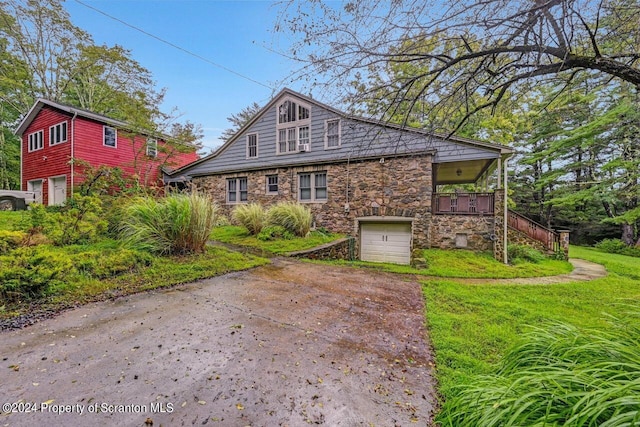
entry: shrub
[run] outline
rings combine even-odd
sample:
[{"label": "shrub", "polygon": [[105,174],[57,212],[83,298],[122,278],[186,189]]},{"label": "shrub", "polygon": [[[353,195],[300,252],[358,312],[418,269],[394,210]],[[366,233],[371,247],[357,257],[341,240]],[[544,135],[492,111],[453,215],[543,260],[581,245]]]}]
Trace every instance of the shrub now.
[{"label": "shrub", "polygon": [[135,248],[159,254],[180,254],[196,252],[203,252],[210,233],[216,221],[217,208],[209,196],[197,193],[193,193],[189,195],[179,194],[173,194],[158,200],[149,197],[137,198],[126,210],[126,215],[122,222],[120,230],[120,237],[129,245]]},{"label": "shrub", "polygon": [[13,251],[10,256],[0,256],[0,295],[4,300],[11,301],[41,297],[51,286],[64,283],[66,279],[74,270],[71,258],[57,249],[46,246],[19,248]]},{"label": "shrub", "polygon": [[640,316],[636,311],[625,321],[614,319],[608,330],[581,330],[565,323],[551,323],[533,330],[505,355],[496,374],[471,378],[469,382],[459,386],[459,395],[446,401],[437,421],[446,426],[478,425],[513,426],[536,425],[561,426],[630,426],[640,424],[640,359],[638,355],[638,343],[640,339]]},{"label": "shrub", "polygon": [[278,225],[283,227],[290,232],[299,237],[304,237],[309,233],[312,222],[312,215],[309,208],[298,203],[292,202],[280,202],[270,208],[267,212],[267,222],[271,225]]},{"label": "shrub", "polygon": [[73,263],[78,272],[94,278],[103,279],[116,276],[123,273],[129,272],[137,268],[151,265],[152,261],[151,256],[145,253],[124,248],[118,248],[109,250],[93,250],[85,251],[73,256]]},{"label": "shrub", "polygon": [[102,202],[98,197],[76,195],[72,198],[67,200],[66,205],[46,208],[40,204],[31,208],[30,215],[29,240],[33,236],[42,233],[55,244],[61,246],[65,245],[90,243],[95,241],[107,231],[107,223],[103,218]]},{"label": "shrub", "polygon": [[0,255],[5,254],[21,245],[21,244],[26,237],[25,233],[20,231],[16,231],[0,230]]},{"label": "shrub", "polygon": [[272,225],[264,228],[256,237],[258,240],[265,241],[270,241],[280,239],[289,240],[294,239],[295,235],[283,227],[276,225]]},{"label": "shrub", "polygon": [[640,257],[640,249],[628,246],[622,240],[618,239],[604,239],[596,244],[595,247],[599,250],[603,252],[626,255],[629,256]]},{"label": "shrub", "polygon": [[265,224],[266,214],[261,205],[252,202],[251,204],[239,205],[234,208],[232,216],[235,221],[236,221],[246,228],[253,235],[259,235]]},{"label": "shrub", "polygon": [[546,258],[542,253],[535,249],[529,246],[525,245],[508,245],[508,250],[507,250],[509,262],[513,264],[516,264],[524,262],[538,263],[542,261]]}]

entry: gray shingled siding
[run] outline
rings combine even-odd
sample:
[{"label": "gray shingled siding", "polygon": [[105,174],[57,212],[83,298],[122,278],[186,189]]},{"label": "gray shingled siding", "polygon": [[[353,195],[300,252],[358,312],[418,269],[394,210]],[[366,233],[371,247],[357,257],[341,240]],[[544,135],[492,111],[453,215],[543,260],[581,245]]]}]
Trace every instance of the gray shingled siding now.
[{"label": "gray shingled siding", "polygon": [[[254,123],[220,153],[184,171],[186,176],[198,176],[233,171],[305,164],[323,163],[342,160],[376,156],[389,156],[411,152],[423,152],[436,151],[434,162],[442,162],[494,158],[499,156],[498,151],[450,141],[414,132],[400,130],[345,118],[341,119],[341,148],[325,150],[325,123],[327,119],[340,118],[337,114],[315,105],[311,105],[311,125],[310,150],[306,152],[283,154],[276,154],[277,133],[276,128],[276,106],[266,110],[263,116]],[[258,158],[247,159],[246,150],[246,134],[258,133]]]}]

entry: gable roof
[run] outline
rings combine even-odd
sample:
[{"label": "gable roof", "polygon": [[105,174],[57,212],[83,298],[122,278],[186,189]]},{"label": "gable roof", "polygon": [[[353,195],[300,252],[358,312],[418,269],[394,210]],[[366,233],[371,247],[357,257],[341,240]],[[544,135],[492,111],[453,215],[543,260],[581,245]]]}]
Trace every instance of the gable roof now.
[{"label": "gable roof", "polygon": [[346,113],[307,96],[287,88],[284,88],[275,96],[241,128],[230,138],[214,152],[182,167],[170,172],[164,172],[169,176],[177,175],[207,161],[215,158],[221,155],[241,137],[247,129],[257,122],[272,108],[285,97],[290,96],[298,99],[308,104],[316,106],[326,110],[342,118],[375,126],[377,127],[386,128],[421,136],[434,137],[445,140],[449,140],[460,144],[472,146],[496,152],[502,154],[511,154],[513,151],[509,147],[499,144],[485,142],[454,136],[439,134],[422,129],[388,123],[380,120],[371,119]]},{"label": "gable roof", "polygon": [[47,106],[72,114],[82,117],[119,127],[129,127],[130,125],[124,122],[102,115],[90,111],[64,104],[40,98],[34,104],[16,129],[15,134],[21,136],[42,109]]}]

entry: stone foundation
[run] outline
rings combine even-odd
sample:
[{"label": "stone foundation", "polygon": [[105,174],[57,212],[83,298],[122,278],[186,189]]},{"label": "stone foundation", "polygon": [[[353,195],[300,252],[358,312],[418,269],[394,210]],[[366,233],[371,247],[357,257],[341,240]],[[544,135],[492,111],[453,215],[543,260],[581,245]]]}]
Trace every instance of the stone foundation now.
[{"label": "stone foundation", "polygon": [[437,214],[432,216],[431,227],[431,247],[445,249],[454,249],[458,248],[479,251],[493,251],[495,237],[494,232],[494,217],[490,216],[472,215]]}]

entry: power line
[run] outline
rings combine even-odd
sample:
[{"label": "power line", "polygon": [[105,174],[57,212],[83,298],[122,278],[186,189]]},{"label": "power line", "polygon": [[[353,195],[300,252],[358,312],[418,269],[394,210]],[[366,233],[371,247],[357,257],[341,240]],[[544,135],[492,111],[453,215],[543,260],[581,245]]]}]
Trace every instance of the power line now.
[{"label": "power line", "polygon": [[146,35],[185,53],[209,64],[224,70],[237,76],[254,83],[274,91],[274,88],[252,78],[244,75],[224,66],[214,62],[202,56],[155,35],[120,19],[92,6],[87,4],[80,0],[75,0],[75,2],[122,24],[128,27]]}]

